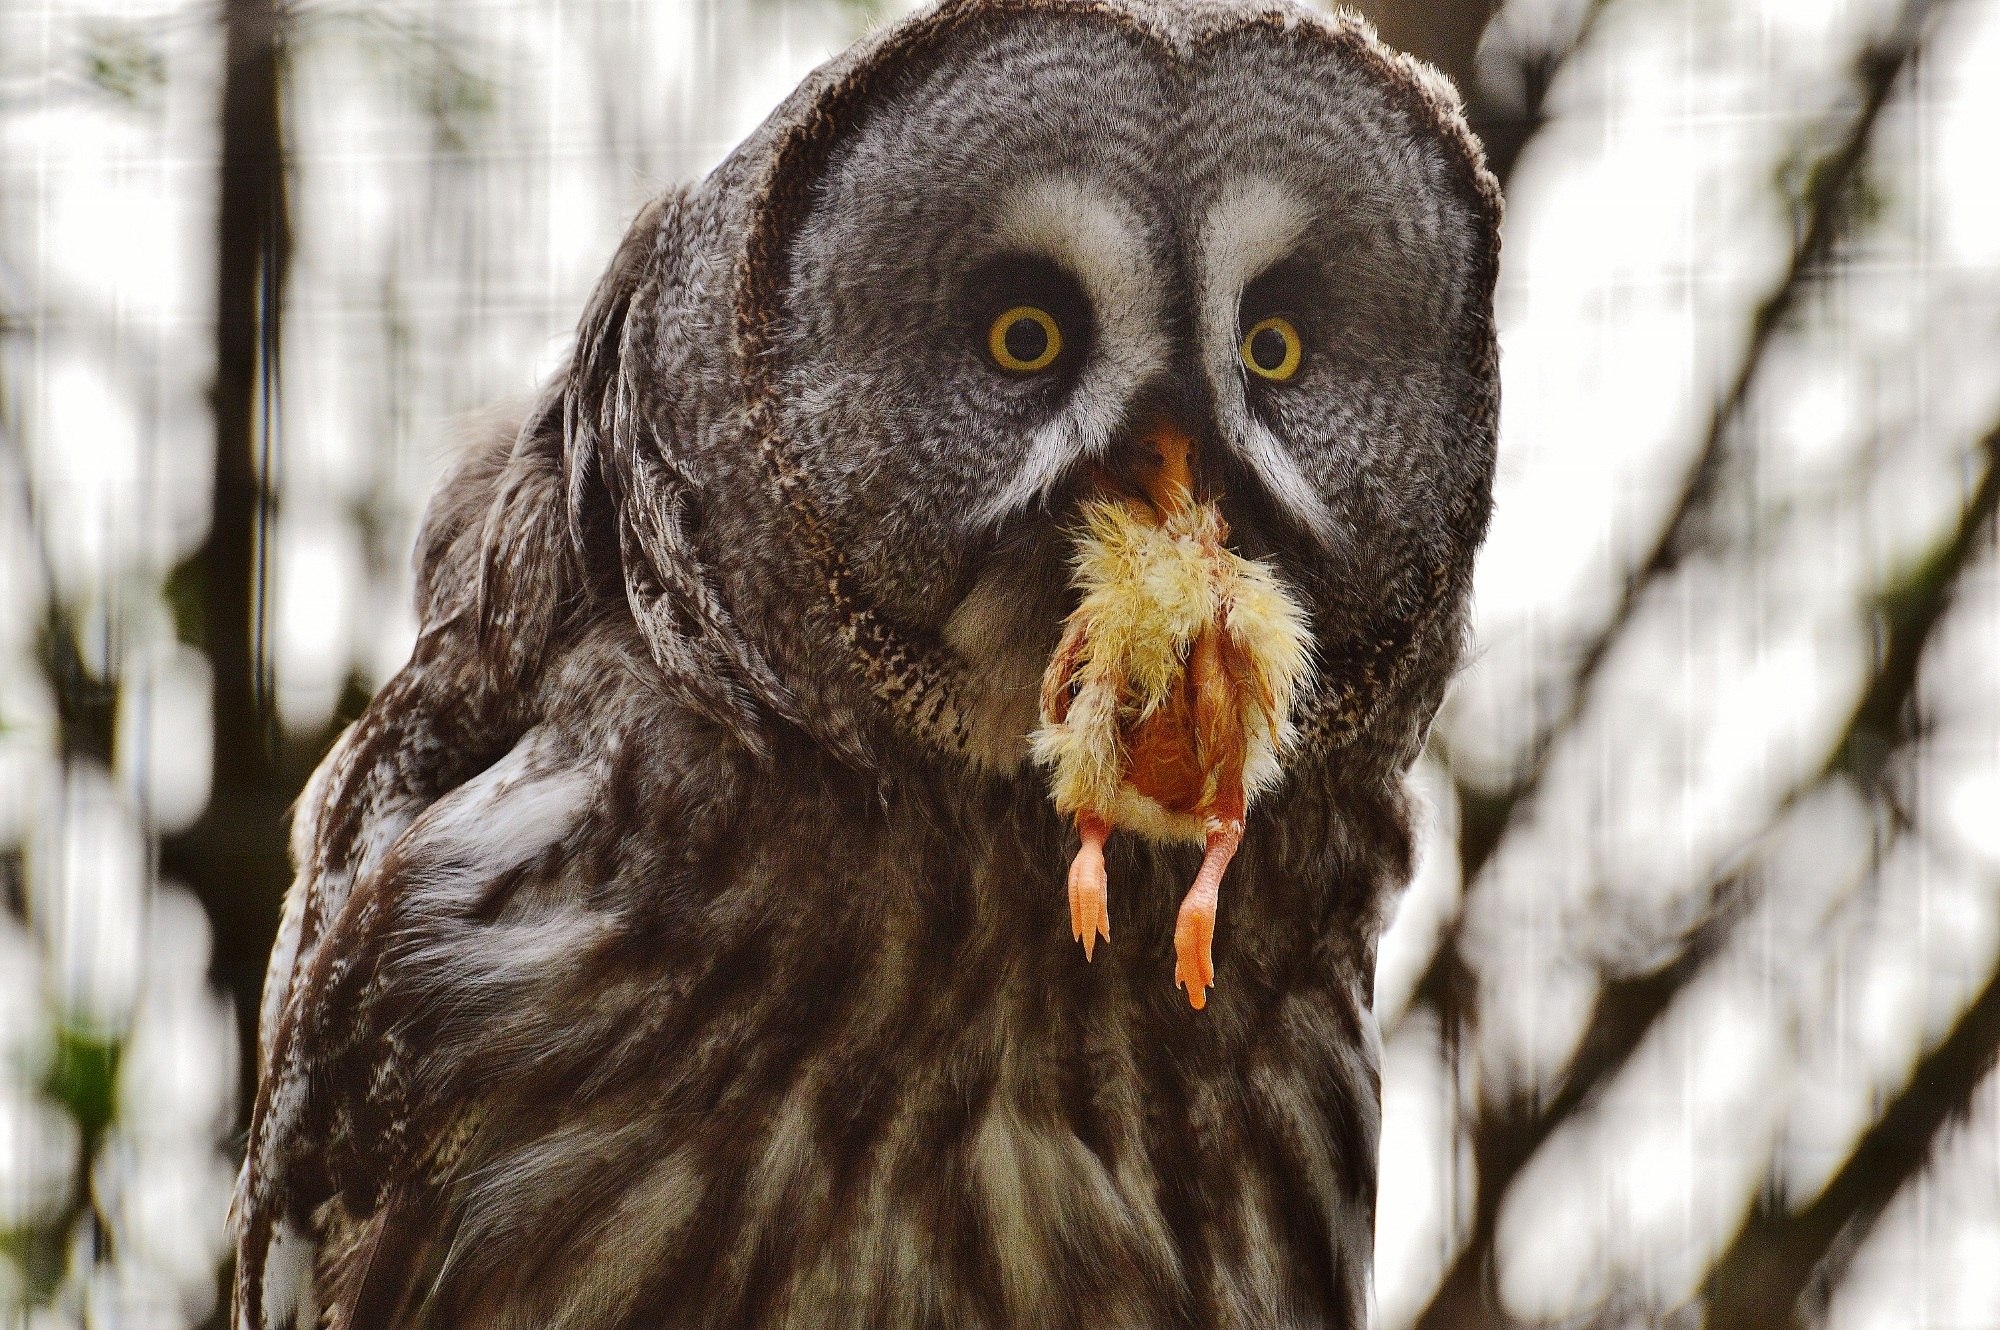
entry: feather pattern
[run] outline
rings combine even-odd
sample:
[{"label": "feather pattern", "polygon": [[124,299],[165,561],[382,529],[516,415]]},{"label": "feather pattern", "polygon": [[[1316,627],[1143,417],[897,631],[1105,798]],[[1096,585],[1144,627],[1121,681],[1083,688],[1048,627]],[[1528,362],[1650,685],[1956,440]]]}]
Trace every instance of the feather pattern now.
[{"label": "feather pattern", "polygon": [[[431,503],[417,543],[415,650],[329,754],[296,809],[293,883],[262,1006],[261,1080],[235,1205],[239,1330],[663,1330],[668,1327],[1357,1327],[1366,1324],[1380,1090],[1369,999],[1375,934],[1412,861],[1402,778],[1459,652],[1470,565],[1488,510],[1496,386],[1491,311],[1498,201],[1451,97],[1358,24],[1267,0],[945,0],[830,62],[700,184],[671,191],[637,218],[584,313],[571,360],[525,410],[485,423]],[[1157,976],[1157,946],[1077,964],[1050,909],[1074,833],[1027,757],[1040,667],[1062,643],[1068,532],[1093,530],[1081,597],[1134,574],[1171,581],[1120,628],[1151,707],[1204,615],[1228,649],[1275,663],[1233,699],[1256,756],[1228,933],[1215,941],[1231,982],[1198,1020]],[[1272,400],[1250,431],[1233,351],[1184,344],[1214,319],[1179,316],[1210,208],[1250,166],[1309,198],[1286,230],[1375,321],[1323,358],[1337,389]],[[955,336],[967,287],[1017,259],[991,241],[1065,235],[1063,217],[999,228],[1022,207],[1086,212],[1105,355],[1081,356],[1066,387],[1001,380]],[[1166,385],[1205,416],[1243,554],[1190,581],[1171,531],[1133,532],[1077,506],[1076,474],[1117,450],[1137,402]],[[1110,850],[1135,938],[1164,937],[1194,857],[1185,844],[1124,838]],[[1119,706],[1079,689],[1066,722],[1101,757]],[[1255,124],[1254,153],[1222,129]]]}]

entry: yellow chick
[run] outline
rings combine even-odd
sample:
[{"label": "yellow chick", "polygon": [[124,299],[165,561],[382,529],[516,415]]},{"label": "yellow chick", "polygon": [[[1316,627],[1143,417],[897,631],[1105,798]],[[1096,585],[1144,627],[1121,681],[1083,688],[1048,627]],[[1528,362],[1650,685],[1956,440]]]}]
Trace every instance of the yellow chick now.
[{"label": "yellow chick", "polygon": [[1160,463],[1144,484],[1145,497],[1111,496],[1088,502],[1077,541],[1074,582],[1082,594],[1043,678],[1036,758],[1049,769],[1056,808],[1075,817],[1081,844],[1067,876],[1073,933],[1091,959],[1097,937],[1109,938],[1108,885],[1102,849],[1112,829],[1124,828],[1157,841],[1195,841],[1206,847],[1202,865],[1180,908],[1175,932],[1176,980],[1199,1011],[1213,982],[1212,944],[1221,878],[1241,842],[1248,802],[1276,780],[1289,739],[1292,699],[1309,672],[1307,618],[1271,570],[1226,548],[1227,526],[1215,503],[1198,501],[1190,485],[1188,437],[1164,426],[1146,437]]}]

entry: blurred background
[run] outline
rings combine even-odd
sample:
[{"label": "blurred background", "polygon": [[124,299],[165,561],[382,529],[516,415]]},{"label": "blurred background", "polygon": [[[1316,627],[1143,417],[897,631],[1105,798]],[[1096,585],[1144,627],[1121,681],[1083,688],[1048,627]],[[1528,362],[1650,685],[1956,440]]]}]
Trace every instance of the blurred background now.
[{"label": "blurred background", "polygon": [[[1499,302],[1505,391],[1497,517],[1478,577],[1478,647],[1415,777],[1426,803],[1424,864],[1382,948],[1377,1001],[1386,1044],[1378,1289],[1382,1326],[2000,1327],[2000,570],[2000,0],[1389,0],[1365,6],[1389,37],[1457,78],[1509,198]],[[902,7],[899,0],[0,0],[0,1326],[219,1326],[225,1207],[249,1096],[244,1054],[284,880],[283,815],[316,759],[411,645],[407,551],[463,415],[533,389],[562,360],[574,320],[630,215],[664,184],[706,172],[808,68]]]}]

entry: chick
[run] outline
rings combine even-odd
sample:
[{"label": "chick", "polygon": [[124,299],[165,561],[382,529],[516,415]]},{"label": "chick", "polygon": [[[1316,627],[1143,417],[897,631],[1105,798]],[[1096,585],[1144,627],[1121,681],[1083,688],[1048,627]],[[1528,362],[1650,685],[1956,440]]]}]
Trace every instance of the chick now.
[{"label": "chick", "polygon": [[1098,937],[1109,939],[1108,886],[1102,850],[1112,829],[1126,829],[1160,842],[1200,841],[1205,859],[1177,914],[1175,980],[1199,1011],[1213,982],[1212,944],[1221,878],[1241,843],[1248,802],[1278,777],[1280,757],[1289,743],[1292,698],[1309,671],[1307,619],[1270,569],[1227,549],[1228,526],[1214,503],[1197,499],[1190,482],[1190,440],[1176,430],[1161,427],[1148,435],[1156,463],[1140,485],[1144,496],[1111,494],[1086,503],[1076,549],[1074,582],[1082,594],[1043,678],[1035,757],[1049,769],[1056,808],[1074,817],[1082,844],[1067,875],[1072,928],[1090,960]]}]

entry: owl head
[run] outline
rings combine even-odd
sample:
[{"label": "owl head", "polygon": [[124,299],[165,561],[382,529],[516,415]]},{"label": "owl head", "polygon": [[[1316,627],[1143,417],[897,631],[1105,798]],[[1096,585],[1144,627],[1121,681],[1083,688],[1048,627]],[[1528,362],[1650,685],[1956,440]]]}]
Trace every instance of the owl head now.
[{"label": "owl head", "polygon": [[944,0],[820,68],[702,184],[666,197],[640,217],[597,295],[561,395],[573,538],[589,566],[612,569],[663,670],[691,701],[754,748],[787,726],[860,763],[897,744],[1006,771],[1026,758],[1038,680],[1068,607],[1068,535],[1090,478],[1130,468],[1141,432],[1164,421],[1194,439],[1197,483],[1221,505],[1238,551],[1271,565],[1309,612],[1319,673],[1296,718],[1305,748],[1387,771],[1409,760],[1459,652],[1472,556],[1487,526],[1498,403],[1493,304],[1499,199],[1448,83],[1382,46],[1362,23],[1282,4],[1093,0]]}]

